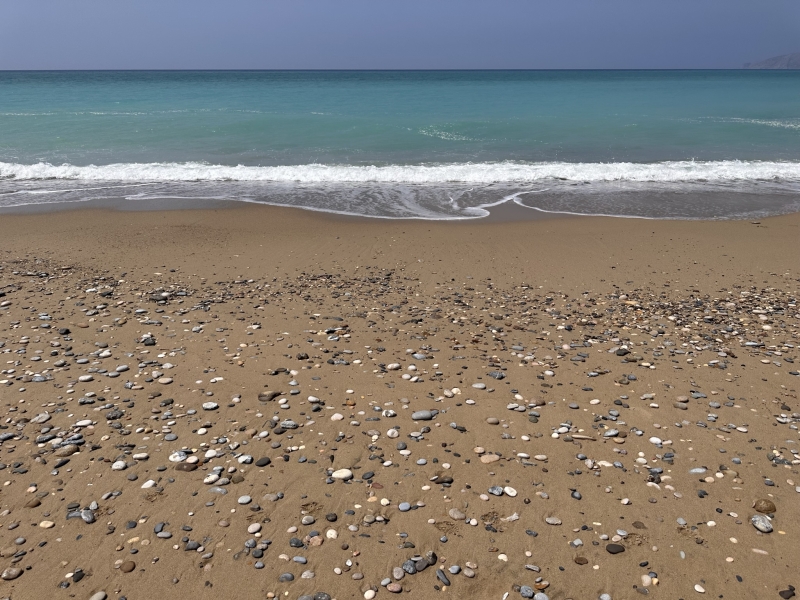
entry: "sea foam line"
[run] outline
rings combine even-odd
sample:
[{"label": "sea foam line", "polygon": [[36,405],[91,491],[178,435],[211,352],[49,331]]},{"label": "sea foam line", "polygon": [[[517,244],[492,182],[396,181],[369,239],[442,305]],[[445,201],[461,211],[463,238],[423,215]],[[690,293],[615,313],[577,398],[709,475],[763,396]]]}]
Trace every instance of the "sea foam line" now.
[{"label": "sea foam line", "polygon": [[470,184],[515,183],[524,184],[553,181],[576,182],[688,183],[692,182],[723,183],[746,181],[800,181],[800,162],[796,161],[676,161],[652,163],[583,163],[549,162],[533,163],[513,162],[406,165],[330,165],[316,164],[277,166],[227,166],[195,162],[177,163],[125,163],[79,166],[67,164],[55,165],[48,163],[24,164],[0,162],[0,178],[19,180],[41,180],[46,179],[96,181],[137,182],[155,181],[162,182],[223,181],[295,183],[304,184],[362,183],[441,184],[447,183]]}]

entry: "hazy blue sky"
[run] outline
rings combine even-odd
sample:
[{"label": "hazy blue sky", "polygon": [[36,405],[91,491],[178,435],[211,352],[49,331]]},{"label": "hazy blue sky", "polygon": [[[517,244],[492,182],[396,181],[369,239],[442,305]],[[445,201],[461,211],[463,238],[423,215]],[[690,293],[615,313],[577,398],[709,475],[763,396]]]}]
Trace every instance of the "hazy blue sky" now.
[{"label": "hazy blue sky", "polygon": [[800,51],[800,0],[101,0],[0,0],[0,69],[305,68],[727,68],[776,55]]}]

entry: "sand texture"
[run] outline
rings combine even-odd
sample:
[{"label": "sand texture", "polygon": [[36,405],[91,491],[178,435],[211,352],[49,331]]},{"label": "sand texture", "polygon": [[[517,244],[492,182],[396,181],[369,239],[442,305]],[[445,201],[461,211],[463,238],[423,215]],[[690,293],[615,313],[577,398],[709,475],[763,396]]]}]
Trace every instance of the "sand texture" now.
[{"label": "sand texture", "polygon": [[91,210],[0,217],[0,598],[151,599],[376,598],[505,598],[569,599],[790,598],[800,581],[800,447],[798,443],[800,215],[749,222],[676,222],[590,218],[454,223],[346,219],[271,207],[247,206],[229,209],[146,212]]}]

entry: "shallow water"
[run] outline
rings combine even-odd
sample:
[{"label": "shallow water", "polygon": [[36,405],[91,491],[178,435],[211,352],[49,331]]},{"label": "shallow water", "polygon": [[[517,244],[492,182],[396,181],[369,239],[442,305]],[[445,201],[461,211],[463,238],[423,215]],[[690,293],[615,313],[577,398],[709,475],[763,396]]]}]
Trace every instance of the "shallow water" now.
[{"label": "shallow water", "polygon": [[131,200],[215,199],[267,203],[349,214],[391,218],[459,219],[484,217],[492,206],[505,202],[549,212],[685,219],[749,218],[798,211],[800,203],[800,73],[773,71],[429,71],[415,72],[0,72],[0,207],[98,200],[119,196]]}]

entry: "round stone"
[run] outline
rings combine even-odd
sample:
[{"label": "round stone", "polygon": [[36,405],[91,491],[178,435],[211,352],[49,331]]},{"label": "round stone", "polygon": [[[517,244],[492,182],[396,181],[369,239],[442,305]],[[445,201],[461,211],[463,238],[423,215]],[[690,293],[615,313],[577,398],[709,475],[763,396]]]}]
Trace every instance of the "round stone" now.
[{"label": "round stone", "polygon": [[776,507],[774,503],[770,500],[766,499],[759,499],[754,502],[753,507],[757,512],[762,513],[770,514],[776,512]]},{"label": "round stone", "polygon": [[751,516],[751,524],[759,531],[763,533],[769,533],[773,531],[773,528],[768,518],[763,515],[759,514]]},{"label": "round stone", "polygon": [[466,519],[466,514],[457,508],[453,507],[448,512],[448,514],[453,520],[462,521]]},{"label": "round stone", "polygon": [[607,553],[608,552],[611,554],[617,554],[621,553],[625,551],[625,547],[619,544],[611,543],[606,546]]},{"label": "round stone", "polygon": [[339,469],[335,471],[331,474],[331,478],[338,480],[344,480],[342,481],[348,480],[353,478],[353,473],[350,469],[342,468],[344,469]]},{"label": "round stone", "polygon": [[7,580],[13,580],[19,577],[23,573],[22,569],[14,567],[9,567],[4,569],[0,575],[0,579]]},{"label": "round stone", "polygon": [[247,495],[244,495],[239,497],[237,501],[240,505],[244,505],[248,504],[252,501],[251,497]]}]

